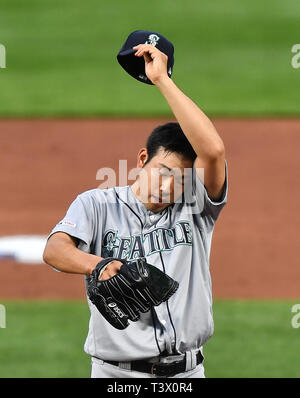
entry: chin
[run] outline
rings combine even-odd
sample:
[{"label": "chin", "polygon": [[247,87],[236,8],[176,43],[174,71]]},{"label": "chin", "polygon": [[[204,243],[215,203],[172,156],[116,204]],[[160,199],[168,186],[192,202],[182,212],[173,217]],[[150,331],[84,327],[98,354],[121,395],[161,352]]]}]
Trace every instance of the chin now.
[{"label": "chin", "polygon": [[154,212],[159,212],[163,210],[168,207],[171,203],[150,203],[148,207],[148,210],[150,210]]}]

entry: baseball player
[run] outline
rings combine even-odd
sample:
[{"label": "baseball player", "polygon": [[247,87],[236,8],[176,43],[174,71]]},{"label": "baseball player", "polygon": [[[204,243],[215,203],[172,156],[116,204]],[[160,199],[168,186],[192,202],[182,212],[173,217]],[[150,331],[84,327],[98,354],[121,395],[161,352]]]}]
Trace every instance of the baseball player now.
[{"label": "baseball player", "polygon": [[[123,329],[118,329],[105,319],[91,300],[87,296],[90,312],[89,330],[84,347],[85,352],[91,356],[91,378],[156,378],[165,377],[204,378],[203,355],[203,345],[213,334],[212,293],[209,263],[212,235],[216,221],[227,200],[227,164],[223,142],[210,120],[194,102],[180,90],[167,74],[167,56],[152,44],[141,44],[134,47],[135,55],[144,59],[146,74],[168,103],[177,121],[159,126],[150,134],[146,146],[138,151],[137,166],[141,171],[134,184],[103,189],[92,189],[78,195],[69,208],[63,220],[58,223],[50,233],[44,253],[44,261],[59,271],[85,275],[87,285],[97,266],[101,263],[101,272],[96,276],[100,284],[114,282],[125,266],[123,262],[144,259],[150,264],[178,282],[178,288],[167,300],[142,312],[136,320]],[[105,309],[111,310],[116,305],[111,303]],[[118,309],[116,315],[123,316],[122,310]],[[114,283],[114,289],[118,290],[119,284]]]}]

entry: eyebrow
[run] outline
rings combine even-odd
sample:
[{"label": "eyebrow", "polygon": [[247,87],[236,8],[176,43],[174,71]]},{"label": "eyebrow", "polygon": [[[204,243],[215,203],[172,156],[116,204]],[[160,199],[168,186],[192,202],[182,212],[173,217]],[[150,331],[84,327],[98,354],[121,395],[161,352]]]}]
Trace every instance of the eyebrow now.
[{"label": "eyebrow", "polygon": [[[167,170],[172,171],[172,169],[165,165],[166,164],[160,163],[158,164],[163,167],[169,169]],[[187,176],[188,179],[190,176]]]},{"label": "eyebrow", "polygon": [[[185,181],[186,181],[186,183],[189,183],[191,180],[191,176],[185,177],[187,176],[183,176]],[[169,167],[162,163],[159,163],[159,165],[166,168],[170,171],[171,171],[173,170],[169,168]],[[186,184],[185,183],[183,181],[182,185]]]},{"label": "eyebrow", "polygon": [[159,163],[159,165],[163,167],[168,169],[170,172],[172,169],[162,163]]}]

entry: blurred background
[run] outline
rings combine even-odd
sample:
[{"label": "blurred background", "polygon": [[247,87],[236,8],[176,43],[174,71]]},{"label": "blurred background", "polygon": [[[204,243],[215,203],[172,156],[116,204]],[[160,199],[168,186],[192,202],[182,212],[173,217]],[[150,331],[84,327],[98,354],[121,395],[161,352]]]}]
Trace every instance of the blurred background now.
[{"label": "blurred background", "polygon": [[135,167],[137,153],[154,127],[173,118],[166,102],[157,89],[134,80],[119,65],[115,57],[129,34],[136,29],[157,31],[167,37],[175,46],[174,82],[210,116],[225,144],[229,175],[228,202],[216,223],[211,254],[211,270],[213,283],[215,332],[204,348],[206,377],[300,377],[300,319],[297,315],[300,273],[298,256],[300,219],[298,207],[300,197],[299,178],[300,162],[298,152],[300,141],[300,62],[291,48],[300,41],[299,31],[300,9],[298,0],[199,1],[195,0],[133,1],[65,0],[0,0],[0,43],[5,50],[6,62],[0,61],[0,187],[0,377],[90,377],[90,359],[83,351],[89,317],[82,276],[58,273],[42,263],[41,255],[47,236],[78,194],[99,185],[96,175],[101,166],[119,170],[119,160],[128,160],[128,169]]}]

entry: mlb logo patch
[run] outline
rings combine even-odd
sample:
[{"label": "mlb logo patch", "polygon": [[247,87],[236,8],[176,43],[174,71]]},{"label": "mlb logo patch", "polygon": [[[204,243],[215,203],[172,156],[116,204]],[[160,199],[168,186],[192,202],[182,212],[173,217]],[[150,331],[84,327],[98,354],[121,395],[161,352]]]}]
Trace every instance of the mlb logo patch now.
[{"label": "mlb logo patch", "polygon": [[77,227],[76,226],[76,224],[72,222],[63,220],[59,222],[58,225],[69,226],[73,228]]}]

